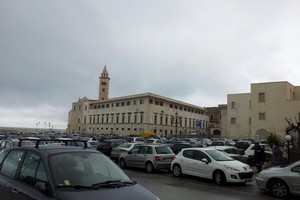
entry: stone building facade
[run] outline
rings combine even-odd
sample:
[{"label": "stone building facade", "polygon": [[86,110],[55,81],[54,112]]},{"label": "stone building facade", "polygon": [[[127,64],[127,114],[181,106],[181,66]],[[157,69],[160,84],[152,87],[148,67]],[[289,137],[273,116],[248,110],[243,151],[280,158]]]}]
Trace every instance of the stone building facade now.
[{"label": "stone building facade", "polygon": [[109,98],[109,86],[110,78],[108,74],[106,66],[105,66],[101,74],[99,84],[99,100],[92,100],[85,97],[78,99],[78,101],[72,103],[72,108],[69,112],[67,133],[94,134],[111,134],[134,135],[139,135],[140,133],[145,131],[154,133],[161,136],[170,137],[178,136],[178,137],[192,133],[204,134],[208,127],[209,123],[209,118],[205,113],[205,108],[151,93],[146,93],[138,94],[115,98]]},{"label": "stone building facade", "polygon": [[227,99],[228,108],[227,109],[227,127],[228,135],[232,138],[238,138],[265,139],[271,133],[284,136],[285,134],[285,130],[288,125],[285,119],[286,118],[300,121],[300,86],[295,86],[285,81],[277,82],[255,83],[251,84],[251,92],[242,94],[228,94]]}]

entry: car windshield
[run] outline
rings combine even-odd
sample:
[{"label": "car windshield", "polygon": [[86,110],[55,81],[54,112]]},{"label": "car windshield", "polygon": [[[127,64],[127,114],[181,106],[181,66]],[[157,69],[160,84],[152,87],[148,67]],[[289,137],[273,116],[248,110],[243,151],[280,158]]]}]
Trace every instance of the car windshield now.
[{"label": "car windshield", "polygon": [[57,187],[70,186],[89,186],[110,181],[117,181],[126,182],[131,181],[129,177],[118,167],[108,158],[104,155],[98,153],[88,152],[76,152],[72,153],[63,153],[55,154],[51,155],[49,160],[50,164],[51,172],[54,178],[55,184]]},{"label": "car windshield", "polygon": [[234,159],[227,155],[227,154],[217,150],[206,150],[206,153],[210,155],[214,160],[219,161],[233,161]]},{"label": "car windshield", "polygon": [[173,154],[173,151],[169,148],[171,147],[165,146],[158,146],[160,147],[155,147],[155,149],[158,155],[159,154]]},{"label": "car windshield", "polygon": [[132,145],[129,143],[124,143],[122,144],[117,147],[128,148]]}]

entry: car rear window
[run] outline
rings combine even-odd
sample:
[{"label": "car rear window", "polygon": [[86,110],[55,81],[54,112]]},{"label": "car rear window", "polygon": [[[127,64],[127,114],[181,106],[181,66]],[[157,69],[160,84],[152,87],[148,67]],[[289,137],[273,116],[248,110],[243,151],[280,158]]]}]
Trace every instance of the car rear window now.
[{"label": "car rear window", "polygon": [[159,154],[173,154],[173,151],[167,146],[162,146],[158,147],[155,147],[155,149],[158,155]]}]

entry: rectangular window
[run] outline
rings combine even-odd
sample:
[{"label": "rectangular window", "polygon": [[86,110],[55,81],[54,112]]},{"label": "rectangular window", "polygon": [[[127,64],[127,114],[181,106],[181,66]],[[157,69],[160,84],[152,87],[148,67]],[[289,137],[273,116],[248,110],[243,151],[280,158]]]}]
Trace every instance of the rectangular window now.
[{"label": "rectangular window", "polygon": [[144,100],[142,98],[140,101],[140,104],[144,104]]},{"label": "rectangular window", "polygon": [[154,118],[154,124],[157,124],[157,115],[155,115]]},{"label": "rectangular window", "polygon": [[231,118],[231,123],[232,125],[236,124],[236,118]]},{"label": "rectangular window", "polygon": [[231,109],[235,109],[235,102],[231,102]]},{"label": "rectangular window", "polygon": [[259,102],[265,102],[265,93],[259,93]]},{"label": "rectangular window", "polygon": [[125,114],[122,114],[122,122],[124,125],[125,121]]},{"label": "rectangular window", "polygon": [[132,115],[128,114],[128,123],[131,123],[131,116]]},{"label": "rectangular window", "polygon": [[259,113],[259,120],[265,120],[266,118],[265,113]]},{"label": "rectangular window", "polygon": [[144,119],[143,118],[143,113],[141,113],[140,116],[140,123],[143,123]]},{"label": "rectangular window", "polygon": [[114,123],[114,116],[115,115],[111,114],[111,123]]},{"label": "rectangular window", "polygon": [[136,125],[137,121],[137,115],[135,113],[134,118],[134,122]]},{"label": "rectangular window", "polygon": [[126,103],[127,106],[130,106],[131,104],[130,100],[129,102],[128,100]]},{"label": "rectangular window", "polygon": [[251,125],[251,118],[249,118],[249,125]]},{"label": "rectangular window", "polygon": [[107,83],[105,82],[101,82],[101,85],[107,85]]},{"label": "rectangular window", "polygon": [[160,125],[163,125],[163,116],[160,116]]},{"label": "rectangular window", "polygon": [[76,110],[76,106],[74,106],[73,108],[74,112]]}]

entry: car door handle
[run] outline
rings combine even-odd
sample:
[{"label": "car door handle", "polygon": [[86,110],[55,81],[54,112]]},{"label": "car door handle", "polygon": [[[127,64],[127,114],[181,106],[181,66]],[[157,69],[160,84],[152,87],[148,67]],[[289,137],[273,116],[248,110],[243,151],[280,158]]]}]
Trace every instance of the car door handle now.
[{"label": "car door handle", "polygon": [[18,193],[18,190],[15,188],[11,189],[11,193],[12,192],[16,194]]}]

